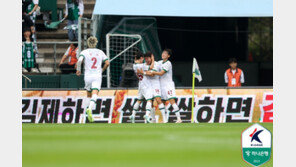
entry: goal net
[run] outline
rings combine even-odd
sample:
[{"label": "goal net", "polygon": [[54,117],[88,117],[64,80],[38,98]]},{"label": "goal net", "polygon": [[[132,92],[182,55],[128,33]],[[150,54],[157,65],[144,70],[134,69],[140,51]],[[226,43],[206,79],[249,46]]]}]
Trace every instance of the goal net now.
[{"label": "goal net", "polygon": [[[132,66],[134,59],[134,55],[139,51],[144,52],[151,51],[155,55],[156,59],[160,58],[161,50],[157,31],[156,22],[155,18],[123,18],[116,27],[113,28],[106,36],[106,52],[108,57],[110,61],[110,68],[107,69],[107,87],[117,87],[122,86],[125,78],[128,74],[131,77]],[[129,70],[131,72],[125,72]],[[132,78],[130,81],[126,81],[128,82],[132,81]]]},{"label": "goal net", "polygon": [[110,87],[115,87],[120,86],[120,83],[122,79],[122,72],[124,68],[132,64],[133,64],[134,56],[138,51],[142,51],[144,49],[139,49],[141,44],[142,39],[140,35],[134,34],[129,35],[125,34],[107,34],[107,56],[109,57],[111,64],[110,63],[110,68],[108,68],[107,75],[107,86]]}]

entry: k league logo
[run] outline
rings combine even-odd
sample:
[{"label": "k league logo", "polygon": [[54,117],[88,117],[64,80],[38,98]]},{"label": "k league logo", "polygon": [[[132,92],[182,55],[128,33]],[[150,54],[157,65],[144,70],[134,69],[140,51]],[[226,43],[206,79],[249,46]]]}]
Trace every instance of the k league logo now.
[{"label": "k league logo", "polygon": [[[263,145],[261,139],[260,141],[259,134],[262,132],[264,131],[262,130],[257,131],[257,128],[255,128],[252,134],[249,135],[251,139],[251,146],[262,146]],[[261,144],[253,144],[253,141],[255,141],[259,143]]]},{"label": "k league logo", "polygon": [[259,166],[265,163],[270,160],[271,155],[271,151],[272,137],[271,133],[269,130],[258,124],[254,124],[242,132],[242,139],[241,137],[242,143],[242,154],[243,160],[250,164],[254,166]]}]

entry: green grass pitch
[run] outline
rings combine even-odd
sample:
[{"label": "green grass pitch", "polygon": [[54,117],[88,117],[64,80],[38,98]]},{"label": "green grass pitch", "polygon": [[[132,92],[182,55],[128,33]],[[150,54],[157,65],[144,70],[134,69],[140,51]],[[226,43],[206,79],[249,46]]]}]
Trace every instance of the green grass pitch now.
[{"label": "green grass pitch", "polygon": [[[119,167],[163,167],[167,166],[172,167],[200,167],[246,167],[251,166],[242,160],[241,149],[241,132],[252,124],[247,123],[224,123],[219,124],[22,124],[22,149],[23,167],[80,167],[84,166]],[[272,124],[261,124],[272,132],[273,130]],[[267,167],[273,166],[272,159],[262,166]]]}]

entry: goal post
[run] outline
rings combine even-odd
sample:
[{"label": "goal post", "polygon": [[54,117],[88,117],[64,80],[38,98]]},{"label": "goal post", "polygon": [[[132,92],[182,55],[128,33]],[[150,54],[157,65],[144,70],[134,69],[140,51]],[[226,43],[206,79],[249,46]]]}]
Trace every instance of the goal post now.
[{"label": "goal post", "polygon": [[156,19],[152,17],[123,17],[120,22],[109,31],[106,35],[106,53],[110,61],[110,65],[107,71],[107,84],[106,84],[108,88],[115,87],[134,87],[138,83],[132,67],[134,59],[134,55],[140,50],[143,54],[150,50],[154,55],[157,61],[161,58],[161,49],[157,30]]},{"label": "goal post", "polygon": [[129,65],[127,64],[132,64],[134,59],[133,57],[136,53],[137,51],[141,51],[145,50],[143,44],[141,43],[142,39],[141,35],[137,34],[116,34],[108,33],[106,36],[106,50],[107,56],[110,61],[110,66],[107,70],[107,86],[108,88],[113,87],[118,87],[120,84],[121,78],[121,74],[124,66]]}]

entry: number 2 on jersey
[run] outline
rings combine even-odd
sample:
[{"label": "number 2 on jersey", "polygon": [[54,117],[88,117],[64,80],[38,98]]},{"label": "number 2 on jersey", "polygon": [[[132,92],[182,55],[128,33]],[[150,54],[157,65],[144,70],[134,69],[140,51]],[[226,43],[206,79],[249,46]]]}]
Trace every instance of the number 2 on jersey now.
[{"label": "number 2 on jersey", "polygon": [[97,64],[97,58],[95,57],[94,56],[91,60],[93,61],[93,65],[92,65],[91,69],[97,69],[96,62]]}]

